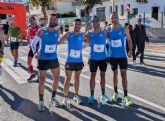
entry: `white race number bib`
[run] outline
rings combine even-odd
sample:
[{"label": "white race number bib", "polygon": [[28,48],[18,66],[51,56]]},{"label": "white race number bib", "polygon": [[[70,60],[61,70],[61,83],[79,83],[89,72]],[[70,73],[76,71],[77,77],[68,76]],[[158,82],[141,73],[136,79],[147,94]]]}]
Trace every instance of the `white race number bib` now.
[{"label": "white race number bib", "polygon": [[17,38],[16,40],[16,37],[11,37],[11,42],[16,42]]},{"label": "white race number bib", "polygon": [[45,53],[55,53],[56,51],[56,45],[46,45],[45,48]]},{"label": "white race number bib", "polygon": [[119,48],[117,47],[122,47],[122,44],[121,39],[117,39],[119,40],[111,40],[112,44],[112,47]]},{"label": "white race number bib", "polygon": [[105,45],[94,44],[94,52],[104,52]]},{"label": "white race number bib", "polygon": [[70,53],[70,57],[75,58],[80,58],[80,50],[75,50],[71,49]]}]

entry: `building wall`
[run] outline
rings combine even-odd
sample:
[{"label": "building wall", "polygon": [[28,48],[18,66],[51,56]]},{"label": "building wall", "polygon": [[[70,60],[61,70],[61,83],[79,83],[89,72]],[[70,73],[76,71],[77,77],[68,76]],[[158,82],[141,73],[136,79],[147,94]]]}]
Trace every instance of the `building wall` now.
[{"label": "building wall", "polygon": [[[148,0],[148,3],[139,3],[135,1],[137,0],[114,0],[115,4],[116,7],[116,5],[118,6],[118,10],[119,18],[122,19],[127,19],[127,13],[125,10],[123,15],[121,15],[121,5],[122,5],[126,6],[124,5],[130,4],[130,8],[132,9],[133,8],[138,8],[138,15],[135,17],[138,18],[140,14],[143,17],[144,12],[146,16],[146,17],[151,18],[152,16],[151,17],[152,11],[152,7],[154,7],[154,6],[159,8],[158,11],[158,20],[161,21],[161,12],[164,12],[164,18],[165,16],[165,0]],[[90,16],[97,15],[97,8],[104,7],[105,7],[105,10],[106,20],[109,20],[109,16],[111,12],[110,10],[110,6],[112,7],[113,5],[112,0],[108,0],[110,1],[103,2],[103,4],[102,5],[98,5],[94,6],[92,10],[91,11]],[[82,9],[84,9],[82,5],[80,8],[79,6],[80,11]]]},{"label": "building wall", "polygon": [[[120,19],[126,19],[127,17],[127,12],[124,11],[124,15],[121,15],[121,5],[125,5],[130,4],[130,8],[138,8],[138,15],[142,15],[142,17],[145,12],[146,16],[147,17],[151,18],[152,16],[151,17],[152,11],[152,7],[156,7],[160,8],[158,10],[159,15],[158,16],[159,22],[161,19],[161,12],[165,12],[165,0],[148,0],[148,3],[139,3],[135,1],[137,0],[114,0],[115,2],[115,7],[117,4],[118,8],[118,12]],[[92,16],[97,14],[97,13],[96,9],[100,7],[105,7],[105,13],[107,16],[110,15],[110,10],[109,6],[112,6],[112,0],[111,1],[105,2],[104,2],[102,6],[100,5],[96,5],[93,9],[90,15]],[[138,17],[137,15],[136,17]]]},{"label": "building wall", "polygon": [[73,9],[72,3],[67,1],[68,2],[61,2],[63,1],[60,2],[59,0],[58,4],[57,9],[58,7],[58,12],[62,13],[66,13],[74,10]]},{"label": "building wall", "polygon": [[73,11],[72,0],[54,0],[50,3],[52,3],[50,7],[54,7],[56,9],[55,12],[60,13],[66,13],[72,11]]}]

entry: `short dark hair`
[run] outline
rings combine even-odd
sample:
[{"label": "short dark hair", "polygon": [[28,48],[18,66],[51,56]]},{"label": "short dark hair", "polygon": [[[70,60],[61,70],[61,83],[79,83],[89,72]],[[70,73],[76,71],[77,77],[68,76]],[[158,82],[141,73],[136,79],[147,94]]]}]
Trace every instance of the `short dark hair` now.
[{"label": "short dark hair", "polygon": [[53,16],[58,17],[57,14],[52,14],[49,16]]},{"label": "short dark hair", "polygon": [[81,23],[82,22],[81,19],[78,18],[73,21],[75,22],[80,22]]},{"label": "short dark hair", "polygon": [[28,19],[30,20],[31,19],[36,20],[34,16],[32,16]]},{"label": "short dark hair", "polygon": [[143,21],[140,19],[138,19],[138,21]]},{"label": "short dark hair", "polygon": [[106,22],[105,20],[105,24],[108,24],[107,20]]}]

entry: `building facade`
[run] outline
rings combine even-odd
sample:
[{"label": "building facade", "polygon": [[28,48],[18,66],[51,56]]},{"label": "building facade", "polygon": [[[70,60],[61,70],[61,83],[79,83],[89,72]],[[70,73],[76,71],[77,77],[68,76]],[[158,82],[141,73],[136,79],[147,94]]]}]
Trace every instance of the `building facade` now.
[{"label": "building facade", "polygon": [[[129,18],[139,18],[139,17],[143,18],[143,17],[151,19],[156,22],[156,21],[160,22],[163,20],[164,24],[165,22],[165,0],[129,0],[104,0],[104,1],[102,5],[98,5],[94,6],[90,13],[90,16],[96,15],[100,16],[101,21],[102,20],[106,20],[109,21],[109,15],[114,11],[118,13],[120,19],[127,20],[129,16]],[[82,15],[84,14],[84,9],[83,4],[81,0],[77,1],[79,2],[73,2],[73,6],[77,7]],[[131,12],[128,12],[128,8],[129,10]],[[146,1],[148,2],[143,2]]]}]

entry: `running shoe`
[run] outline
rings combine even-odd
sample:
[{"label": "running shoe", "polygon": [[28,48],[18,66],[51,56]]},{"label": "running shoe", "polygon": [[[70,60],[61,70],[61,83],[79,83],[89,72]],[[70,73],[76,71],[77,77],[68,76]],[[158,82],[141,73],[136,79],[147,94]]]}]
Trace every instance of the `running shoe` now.
[{"label": "running shoe", "polygon": [[100,98],[102,103],[108,103],[110,101],[108,97],[109,96],[103,95],[102,94],[101,98]]},{"label": "running shoe", "polygon": [[66,108],[68,99],[67,97],[64,97],[61,104],[63,105],[61,106],[65,106]]},{"label": "running shoe", "polygon": [[118,98],[118,93],[114,92],[111,98],[112,103],[113,102],[116,102]]},{"label": "running shoe", "polygon": [[45,111],[44,101],[39,101],[39,102],[38,106],[37,111],[41,112]]},{"label": "running shoe", "polygon": [[125,96],[124,98],[124,102],[126,106],[130,106],[134,104],[133,103],[128,96]]},{"label": "running shoe", "polygon": [[57,101],[56,97],[53,97],[51,100],[53,106],[59,106],[59,102]]},{"label": "running shoe", "polygon": [[92,94],[88,99],[88,104],[93,104],[94,102],[94,96]]},{"label": "running shoe", "polygon": [[29,81],[30,81],[35,78],[35,74],[33,74],[30,76],[31,77],[26,80]]},{"label": "running shoe", "polygon": [[74,100],[77,104],[81,105],[82,103],[82,98],[81,100],[80,96],[76,95],[73,97],[73,102]]}]

